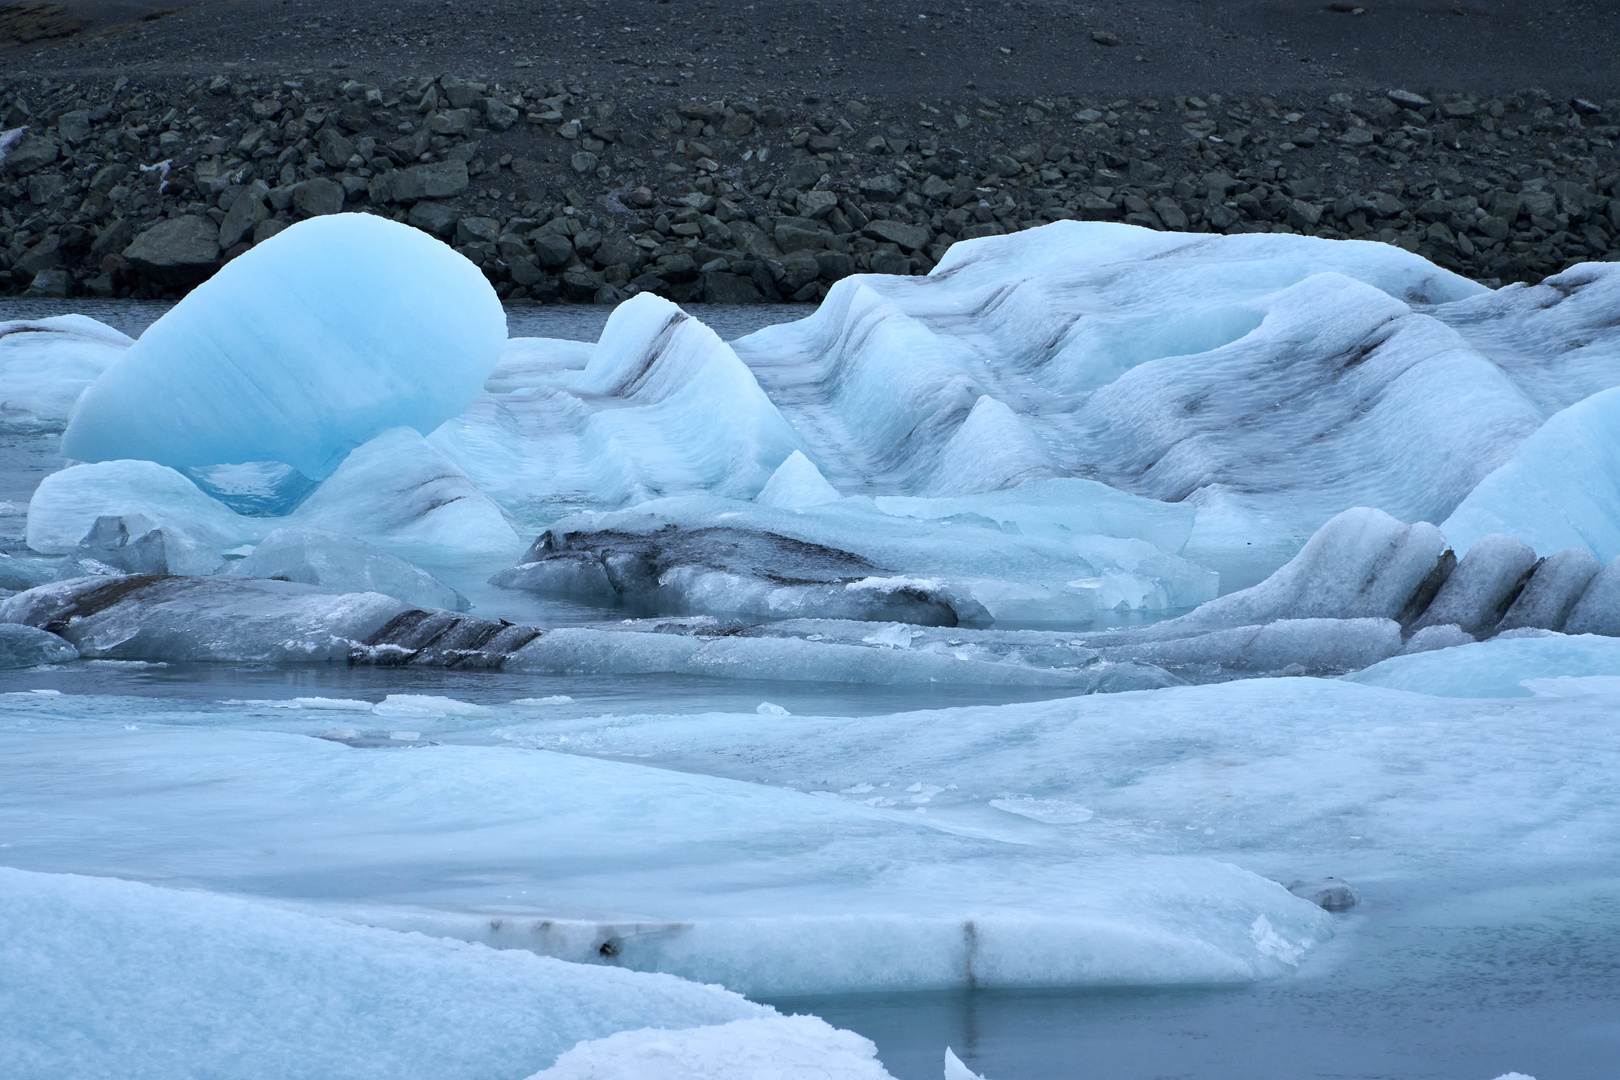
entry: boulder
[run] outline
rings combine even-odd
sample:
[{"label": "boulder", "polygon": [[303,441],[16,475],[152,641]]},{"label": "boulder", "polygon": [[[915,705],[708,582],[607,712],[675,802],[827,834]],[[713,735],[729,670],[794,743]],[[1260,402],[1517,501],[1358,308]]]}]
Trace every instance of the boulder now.
[{"label": "boulder", "polygon": [[123,256],[135,270],[169,285],[195,284],[206,278],[214,270],[219,254],[219,230],[211,219],[196,214],[166,219],[143,232],[123,251]]}]

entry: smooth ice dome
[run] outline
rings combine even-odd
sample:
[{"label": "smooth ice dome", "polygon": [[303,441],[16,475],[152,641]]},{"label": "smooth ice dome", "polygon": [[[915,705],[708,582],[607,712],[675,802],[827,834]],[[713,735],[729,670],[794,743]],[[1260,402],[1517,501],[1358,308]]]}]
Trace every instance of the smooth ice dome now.
[{"label": "smooth ice dome", "polygon": [[83,461],[142,459],[178,468],[263,461],[282,462],[317,480],[331,473],[348,452],[386,429],[409,425],[425,435],[476,399],[506,340],[505,318],[498,298],[480,271],[452,249],[422,231],[372,215],[340,214],[302,221],[231,262],[160,319],[81,396],[63,438],[64,455]]}]

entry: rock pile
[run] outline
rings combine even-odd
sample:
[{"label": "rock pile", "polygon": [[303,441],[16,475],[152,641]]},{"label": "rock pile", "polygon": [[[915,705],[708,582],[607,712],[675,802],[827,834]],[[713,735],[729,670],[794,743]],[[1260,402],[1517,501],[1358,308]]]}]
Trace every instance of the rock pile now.
[{"label": "rock pile", "polygon": [[160,297],[182,293],[233,257],[302,218],[354,209],[388,215],[440,236],[484,269],[504,300],[611,302],[644,290],[686,302],[818,301],[831,282],[853,273],[926,274],[955,240],[1020,230],[1062,218],[1121,221],[1158,229],[1224,233],[1278,231],[1395,243],[1456,271],[1491,282],[1539,279],[1581,261],[1620,258],[1620,101],[1556,100],[1540,91],[1434,100],[1403,90],[1298,103],[1188,96],[1169,101],[972,100],[902,103],[841,99],[620,102],[576,83],[511,87],[448,75],[378,84],[308,75],[252,86],[223,74],[204,81],[0,84],[0,293]]}]

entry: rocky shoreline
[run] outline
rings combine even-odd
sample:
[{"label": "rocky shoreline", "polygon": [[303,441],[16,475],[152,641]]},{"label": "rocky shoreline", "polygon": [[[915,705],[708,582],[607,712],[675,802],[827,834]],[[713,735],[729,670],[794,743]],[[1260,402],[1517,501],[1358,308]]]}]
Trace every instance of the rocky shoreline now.
[{"label": "rocky shoreline", "polygon": [[301,218],[349,210],[381,213],[441,236],[483,269],[505,301],[612,303],[644,290],[687,302],[818,301],[832,282],[854,273],[926,274],[955,240],[1011,232],[1070,217],[1193,232],[1286,232],[1394,243],[1487,284],[1537,280],[1585,260],[1620,260],[1620,100],[1559,99],[1535,88],[1498,96],[1421,94],[1402,89],[1305,97],[1180,96],[1166,100],[995,99],[968,92],[950,100],[904,102],[867,97],[656,99],[650,90],[630,101],[580,82],[497,83],[444,75],[373,83],[308,70],[274,81],[230,77],[13,81],[0,86],[0,295],[155,297],[181,295],[233,258]]}]

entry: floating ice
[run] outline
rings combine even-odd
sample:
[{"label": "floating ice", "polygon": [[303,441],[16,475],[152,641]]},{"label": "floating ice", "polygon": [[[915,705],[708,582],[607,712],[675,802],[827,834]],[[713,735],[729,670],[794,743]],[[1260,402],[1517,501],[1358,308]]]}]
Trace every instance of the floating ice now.
[{"label": "floating ice", "polygon": [[970,1069],[956,1056],[951,1048],[947,1047],[945,1051],[944,1062],[944,1080],[987,1080],[981,1076]]},{"label": "floating ice", "polygon": [[0,432],[61,431],[77,398],[134,343],[125,335],[85,315],[66,315],[37,320],[0,321]]},{"label": "floating ice", "polygon": [[[236,899],[104,878],[32,873],[0,867],[0,1074],[19,1080],[98,1075],[138,1078],[280,1078],[311,1073],[354,1080],[449,1080],[529,1075],[582,1041],[650,1027],[679,1028],[772,1017],[774,1012],[727,991],[663,976],[569,964],[519,951],[496,952],[479,946],[357,926]],[[830,1055],[853,1053],[852,1037],[823,1026],[801,1032],[801,1046],[819,1041]]]},{"label": "floating ice", "polygon": [[673,1031],[651,1029],[619,1033],[603,1039],[583,1042],[560,1056],[554,1066],[535,1075],[528,1080],[785,1080],[808,1076],[820,1080],[893,1080],[876,1058],[876,1046],[853,1032],[836,1030],[814,1016],[793,1016],[738,1020],[722,1025]]},{"label": "floating ice", "polygon": [[1533,692],[1522,684],[1527,680],[1578,676],[1620,676],[1620,639],[1587,635],[1569,636],[1556,634],[1544,637],[1511,639],[1503,638],[1388,659],[1347,677],[1348,681],[1447,697],[1480,698],[1528,696]]},{"label": "floating ice", "polygon": [[230,572],[235,576],[280,579],[312,585],[334,592],[380,592],[417,607],[467,610],[467,599],[419,568],[364,541],[309,529],[283,528],[270,533],[248,557],[231,565]]},{"label": "floating ice", "polygon": [[302,221],[228,264],[157,321],[80,398],[62,441],[65,455],[84,461],[141,459],[177,467],[268,461],[284,463],[317,480],[330,474],[351,450],[387,429],[406,425],[427,433],[474,401],[499,357],[505,337],[504,313],[492,288],[474,265],[428,234],[370,214],[339,214]]},{"label": "floating ice", "polygon": [[1605,563],[1620,555],[1620,387],[1599,392],[1559,412],[1520,445],[1506,462],[1479,483],[1444,522],[1441,528],[1461,552],[1488,533],[1512,534],[1541,552],[1573,547],[1585,548]]},{"label": "floating ice", "polygon": [[800,509],[838,501],[841,497],[801,451],[795,449],[773,473],[755,499],[763,505],[781,509]]},{"label": "floating ice", "polygon": [[[1085,623],[1132,613],[1190,607],[1215,595],[1216,576],[1136,536],[1139,532],[1173,544],[1191,515],[1078,481],[1051,481],[1074,486],[1032,491],[1030,505],[1020,502],[1022,490],[954,500],[873,500],[857,497],[790,510],[702,495],[660,500],[615,513],[578,515],[557,521],[533,546],[522,564],[496,576],[496,584],[597,603],[623,603],[647,613],[741,614],[767,618],[826,617],[952,625],[997,623]],[[1112,521],[1126,536],[1090,535],[1075,530]],[[1053,506],[1064,495],[1086,500],[1076,508]]]},{"label": "floating ice", "polygon": [[[531,749],[421,744],[407,754],[356,750],[324,739],[246,731],[148,726],[139,731],[57,732],[48,739],[10,733],[0,760],[0,828],[16,841],[5,860],[24,869],[132,873],[302,905],[372,925],[457,937],[585,962],[668,972],[757,994],[964,987],[1239,982],[1290,972],[1299,959],[1253,937],[1251,926],[1261,915],[1292,948],[1307,949],[1333,933],[1329,917],[1274,882],[1210,858],[1112,854],[1085,857],[933,822],[909,804],[891,811],[776,787]],[[59,775],[46,798],[23,779],[44,768]],[[408,725],[425,736],[442,722],[423,717]],[[750,711],[745,718],[763,729],[779,727]]]},{"label": "floating ice", "polygon": [[263,662],[347,661],[354,643],[372,634],[406,608],[400,601],[375,593],[332,595],[311,586],[282,581],[220,577],[129,577],[79,578],[37,588],[0,601],[0,623],[22,623],[60,631],[85,657],[125,660],[169,660]]},{"label": "floating ice", "polygon": [[0,621],[0,669],[20,668],[40,665],[61,663],[77,659],[79,653],[72,644],[55,634],[30,626]]}]

